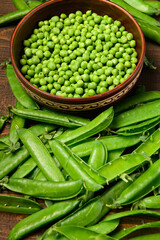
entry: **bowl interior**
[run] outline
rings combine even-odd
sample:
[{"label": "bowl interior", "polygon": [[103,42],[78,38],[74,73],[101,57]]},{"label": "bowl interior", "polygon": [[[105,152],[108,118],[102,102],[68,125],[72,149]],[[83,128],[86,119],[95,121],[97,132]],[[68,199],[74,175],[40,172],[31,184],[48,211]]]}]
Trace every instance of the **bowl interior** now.
[{"label": "bowl interior", "polygon": [[[22,83],[28,87],[39,94],[43,94],[47,99],[57,97],[57,99],[66,99],[63,97],[55,96],[44,92],[40,90],[35,87],[28,81],[24,78],[20,72],[20,65],[19,61],[21,57],[23,48],[23,41],[29,37],[34,29],[37,28],[39,21],[49,19],[55,15],[59,15],[62,13],[68,14],[75,11],[80,10],[84,13],[88,10],[91,10],[102,16],[106,14],[113,18],[113,20],[119,20],[125,26],[126,30],[132,33],[136,42],[136,50],[138,54],[138,62],[137,67],[132,75],[135,77],[142,66],[143,62],[144,52],[144,42],[143,35],[138,25],[131,15],[120,7],[106,0],[52,0],[54,1],[49,1],[37,7],[27,14],[21,21],[18,25],[12,37],[11,46],[11,57],[13,65],[17,75],[20,79]],[[114,94],[123,88],[129,79],[126,79],[123,83],[119,85],[115,88],[103,94],[98,94],[105,98],[108,96],[114,93]],[[86,98],[77,98],[79,102],[84,102]],[[93,100],[97,95],[90,97],[86,97]],[[66,100],[72,101],[73,98]]]}]

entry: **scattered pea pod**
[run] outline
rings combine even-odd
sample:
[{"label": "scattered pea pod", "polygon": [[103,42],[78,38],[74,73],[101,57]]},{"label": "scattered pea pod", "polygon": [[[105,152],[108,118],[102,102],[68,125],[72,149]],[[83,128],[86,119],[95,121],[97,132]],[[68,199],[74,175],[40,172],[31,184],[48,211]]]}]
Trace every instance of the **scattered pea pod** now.
[{"label": "scattered pea pod", "polygon": [[[139,225],[125,229],[117,233],[113,234],[112,233],[112,237],[119,240],[123,238],[133,232],[141,229],[150,228],[160,228],[160,221],[155,222],[148,223],[140,225]],[[146,239],[148,240],[148,238]]]},{"label": "scattered pea pod", "polygon": [[140,11],[145,13],[149,15],[152,15],[157,13],[157,9],[147,4],[145,1],[141,0],[134,0],[130,1],[128,0],[124,0],[124,1],[134,8],[138,9]]},{"label": "scattered pea pod", "polygon": [[117,104],[114,107],[115,114],[117,114],[121,112],[123,112],[129,109],[133,108],[137,105],[142,104],[160,99],[160,91],[145,91],[143,92],[139,92],[132,95],[123,99]]},{"label": "scattered pea pod", "polygon": [[83,179],[83,180],[85,183],[85,187],[90,191],[96,191],[101,189],[103,187],[95,181],[83,168],[75,159],[68,150],[67,146],[57,140],[52,140],[50,143],[50,145],[54,154],[62,166],[65,170],[71,177],[71,178],[75,180],[79,179]]},{"label": "scattered pea pod", "polygon": [[144,2],[153,7],[160,11],[160,2],[158,1],[147,1],[145,0]]},{"label": "scattered pea pod", "polygon": [[110,162],[120,157],[123,152],[124,152],[125,148],[123,148],[119,149],[110,151],[108,151],[108,162]]},{"label": "scattered pea pod", "polygon": [[18,223],[13,227],[8,237],[8,240],[14,240],[23,239],[23,237],[36,230],[50,223],[54,222],[59,219],[63,217],[72,211],[79,203],[79,201],[77,200],[72,200],[68,201],[64,201],[56,203],[52,205],[51,206],[29,216]]},{"label": "scattered pea pod", "polygon": [[[130,136],[118,136],[114,135],[112,136],[104,136],[99,138],[100,141],[107,147],[108,151],[116,150],[118,149],[130,147],[135,145],[141,141],[141,139],[140,135]],[[87,156],[91,154],[91,149],[93,149],[95,139],[93,138],[89,138],[91,139],[87,139],[78,144],[70,146],[73,152],[75,152],[79,157],[83,157]]]},{"label": "scattered pea pod", "polygon": [[[152,239],[156,240],[159,240],[160,238],[160,233],[156,233],[154,234],[147,234],[147,240],[154,240]],[[146,235],[141,235],[143,236],[133,237],[135,238],[131,238],[128,240],[146,240]]]},{"label": "scattered pea pod", "polygon": [[76,240],[74,239],[79,240],[87,239],[98,240],[114,240],[113,238],[102,234],[100,234],[85,228],[76,226],[64,226],[56,227],[56,226],[52,229],[55,229],[53,230],[62,234],[71,240]]},{"label": "scattered pea pod", "polygon": [[70,114],[68,117],[63,115],[63,113],[52,111],[53,112],[48,112],[41,110],[24,109],[22,110],[11,107],[10,110],[12,112],[15,114],[24,118],[34,120],[39,122],[48,123],[64,126],[71,128],[73,128],[81,126],[82,125],[76,122],[77,121],[72,120],[72,117],[70,120]]},{"label": "scattered pea pod", "polygon": [[[25,147],[23,145],[22,147],[15,152],[16,153],[11,153],[5,156],[3,160],[0,163],[0,179],[1,179],[6,176],[22,163],[29,157],[29,153]],[[47,124],[42,124],[40,125],[34,125],[34,126],[30,128],[30,132],[31,131],[35,134],[39,135],[43,134],[47,131],[50,131],[56,128],[55,127],[54,125],[48,125],[48,127],[47,128]],[[5,138],[7,142],[7,140],[9,138]]]},{"label": "scattered pea pod", "polygon": [[143,197],[152,191],[160,185],[160,160],[158,160],[150,167],[138,178],[127,188],[125,189],[115,203],[115,206],[127,205],[136,201]]},{"label": "scattered pea pod", "polygon": [[37,136],[33,134],[30,130],[24,129],[19,129],[18,131],[18,135],[26,148],[37,165],[47,179],[47,180],[54,181],[64,181],[64,178],[61,172],[57,166],[54,160],[51,156],[48,151],[44,145]]},{"label": "scattered pea pod", "polygon": [[65,132],[57,138],[59,140],[67,144],[68,145],[74,144],[83,140],[98,133],[103,130],[107,128],[113,120],[114,112],[112,107],[108,108],[108,109],[101,113],[95,118],[90,122],[84,126],[81,127],[72,131],[73,132]]},{"label": "scattered pea pod", "polygon": [[151,129],[160,123],[160,117],[155,117],[157,118],[150,119],[145,121],[138,124],[131,125],[126,127],[123,127],[117,130],[116,133],[117,134],[125,136],[129,136],[139,134],[145,133],[147,131]]},{"label": "scattered pea pod", "polygon": [[[20,84],[14,72],[14,70],[11,64],[7,64],[6,72],[8,81],[13,93],[16,98],[20,103],[23,106],[30,109],[37,109],[39,108],[36,102],[28,95]],[[23,11],[27,14],[27,11],[29,10],[22,10]],[[18,10],[18,11],[22,11],[20,10]],[[1,20],[0,23],[1,25]]]},{"label": "scattered pea pod", "polygon": [[136,209],[138,208],[143,209],[149,208],[152,209],[159,209],[160,207],[160,195],[156,195],[158,196],[153,196],[147,197],[143,199],[142,199],[139,201],[133,204],[133,208]]},{"label": "scattered pea pod", "polygon": [[160,116],[160,100],[158,100],[148,103],[145,104],[134,109],[132,109],[122,113],[115,117],[111,125],[111,128],[115,129],[123,127],[140,122],[156,117]]},{"label": "scattered pea pod", "polygon": [[25,178],[19,179],[14,178],[16,179],[11,178],[13,179],[2,179],[0,185],[3,186],[8,189],[13,191],[35,197],[44,199],[59,200],[63,200],[72,198],[76,196],[82,191],[83,185],[82,180],[72,181],[63,182],[43,181],[33,180]]},{"label": "scattered pea pod", "polygon": [[145,14],[131,6],[126,3],[122,0],[109,0],[112,2],[119,5],[120,6],[126,10],[134,17],[136,17],[154,26],[160,26],[160,24],[157,20],[152,17]]},{"label": "scattered pea pod", "polygon": [[22,214],[32,214],[41,210],[42,208],[42,206],[36,202],[32,200],[21,197],[12,196],[6,195],[1,195],[0,193],[0,211],[3,212],[19,213]]},{"label": "scattered pea pod", "polygon": [[28,6],[26,2],[24,1],[26,0],[12,0],[12,1],[14,5],[18,10],[22,10],[28,8]]},{"label": "scattered pea pod", "polygon": [[88,163],[92,168],[96,170],[103,166],[106,163],[107,159],[107,154],[108,154],[106,146],[100,141],[96,139],[94,145],[94,146],[89,158]]}]

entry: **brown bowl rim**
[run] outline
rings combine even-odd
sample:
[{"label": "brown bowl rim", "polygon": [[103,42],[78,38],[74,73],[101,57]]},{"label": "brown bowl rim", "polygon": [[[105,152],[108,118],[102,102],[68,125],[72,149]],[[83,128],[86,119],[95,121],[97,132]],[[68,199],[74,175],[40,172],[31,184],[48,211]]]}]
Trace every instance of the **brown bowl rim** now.
[{"label": "brown bowl rim", "polygon": [[94,95],[93,96],[83,97],[65,97],[54,95],[52,94],[39,89],[32,84],[26,79],[24,77],[19,70],[14,60],[12,46],[13,46],[13,42],[16,35],[16,33],[23,24],[25,22],[29,19],[29,17],[39,10],[45,7],[61,0],[51,0],[49,1],[41,4],[33,9],[23,17],[16,27],[12,35],[10,43],[10,49],[11,61],[15,72],[22,83],[26,85],[30,88],[40,96],[42,96],[46,99],[54,100],[58,102],[66,102],[71,103],[76,102],[76,104],[80,104],[86,102],[93,102],[97,100],[104,99],[117,93],[135,79],[141,69],[142,65],[143,65],[143,61],[145,54],[145,39],[142,31],[138,23],[132,15],[127,11],[123,8],[116,4],[108,1],[109,0],[99,0],[115,7],[116,7],[125,14],[133,21],[137,28],[140,34],[140,36],[142,43],[142,48],[140,58],[136,67],[132,74],[124,81],[118,85],[114,88],[103,93]]}]

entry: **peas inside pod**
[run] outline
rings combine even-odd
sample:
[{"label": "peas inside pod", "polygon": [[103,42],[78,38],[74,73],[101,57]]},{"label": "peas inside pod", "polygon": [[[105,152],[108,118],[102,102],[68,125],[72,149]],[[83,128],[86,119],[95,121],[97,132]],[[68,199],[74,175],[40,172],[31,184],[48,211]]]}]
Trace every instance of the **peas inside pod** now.
[{"label": "peas inside pod", "polygon": [[120,21],[116,20],[115,21],[107,15],[101,16],[89,10],[84,14],[79,10],[74,13],[71,13],[67,16],[64,12],[59,16],[54,16],[49,20],[40,21],[37,27],[28,39],[24,40],[24,51],[20,60],[21,68],[21,72],[28,81],[38,88],[54,95],[66,97],[87,97],[103,93],[114,88],[128,78],[132,73],[136,67],[137,61],[136,42],[133,38],[133,34],[127,31]]}]

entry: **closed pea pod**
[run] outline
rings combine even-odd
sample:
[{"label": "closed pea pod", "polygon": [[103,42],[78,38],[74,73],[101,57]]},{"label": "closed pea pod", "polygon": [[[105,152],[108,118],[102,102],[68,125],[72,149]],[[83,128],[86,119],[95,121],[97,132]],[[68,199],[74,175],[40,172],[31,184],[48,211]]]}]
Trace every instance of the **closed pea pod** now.
[{"label": "closed pea pod", "polygon": [[24,1],[26,0],[17,0],[19,1],[16,0],[12,0],[12,1],[14,5],[17,9],[22,10],[28,8],[28,6],[26,2]]},{"label": "closed pea pod", "polygon": [[157,13],[157,9],[147,4],[145,1],[141,0],[133,0],[131,1],[127,0],[123,0],[134,8],[138,9],[140,11],[145,13],[149,15],[152,15]]},{"label": "closed pea pod", "polygon": [[117,233],[113,234],[112,235],[113,238],[117,239],[121,239],[133,232],[141,229],[150,228],[159,228],[160,226],[160,221],[156,221],[158,222],[153,222],[140,225],[139,225],[125,229]]},{"label": "closed pea pod", "polygon": [[37,197],[38,198],[56,200],[62,200],[69,199],[78,195],[81,191],[83,187],[83,185],[82,180],[63,182],[43,181],[33,180],[25,178],[19,179],[14,178],[16,179],[11,179],[7,180],[7,179],[2,180],[0,184],[10,190],[24,194],[31,196]]},{"label": "closed pea pod", "polygon": [[158,160],[149,168],[138,178],[127,188],[125,189],[115,203],[115,207],[116,206],[126,205],[134,202],[143,197],[152,191],[160,185],[160,160]]},{"label": "closed pea pod", "polygon": [[89,158],[88,163],[91,167],[97,170],[99,168],[105,164],[107,160],[107,149],[105,145],[100,141],[99,140],[95,140],[95,143],[93,149]]},{"label": "closed pea pod", "polygon": [[[6,75],[7,73],[7,78],[8,80],[13,93],[16,98],[21,104],[23,106],[27,108],[33,109],[37,109],[39,108],[36,102],[28,95],[20,84],[14,72],[14,70],[11,64],[7,64]],[[24,10],[22,11],[26,11],[28,10]]]},{"label": "closed pea pod", "polygon": [[62,234],[71,240],[76,240],[74,239],[80,240],[84,239],[99,240],[113,240],[113,238],[102,234],[97,233],[93,231],[82,227],[74,226],[66,226],[56,227],[56,225],[53,229],[58,232]]},{"label": "closed pea pod", "polygon": [[42,208],[42,206],[36,202],[32,200],[20,197],[11,196],[5,195],[0,195],[0,211],[3,212],[21,213],[22,214],[32,214],[36,212],[41,210]]},{"label": "closed pea pod", "polygon": [[24,129],[19,129],[18,131],[18,135],[32,157],[33,159],[41,170],[44,175],[47,179],[47,180],[54,181],[64,181],[64,178],[62,174],[56,164],[54,160],[51,156],[46,148],[37,136],[34,135],[30,130]]},{"label": "closed pea pod", "polygon": [[65,201],[56,203],[51,206],[29,216],[21,221],[13,227],[8,237],[9,240],[16,240],[21,239],[25,236],[34,231],[42,227],[63,217],[73,210],[79,203],[79,201],[77,200],[71,200],[69,201]]},{"label": "closed pea pod", "polygon": [[108,234],[115,230],[119,224],[119,219],[117,219],[109,221],[105,221],[105,219],[101,221],[95,225],[88,227],[87,228],[98,233],[104,234]]},{"label": "closed pea pod", "polygon": [[158,91],[144,91],[146,92],[135,93],[135,94],[130,96],[123,99],[117,104],[115,105],[114,109],[116,116],[119,113],[132,108],[139,104],[142,104],[160,99],[160,92]]},{"label": "closed pea pod", "polygon": [[120,157],[123,152],[124,152],[125,148],[120,148],[122,149],[113,150],[108,152],[108,162],[110,162]]},{"label": "closed pea pod", "polygon": [[7,115],[2,115],[4,116],[0,117],[0,131],[1,131],[5,123],[9,118],[9,116]]},{"label": "closed pea pod", "polygon": [[57,140],[52,140],[50,143],[50,145],[54,154],[62,166],[67,172],[71,177],[71,178],[75,180],[78,179],[83,179],[85,183],[85,187],[90,191],[96,191],[102,188],[103,187],[99,184],[92,178],[90,176],[80,165],[74,158],[68,150],[64,144]]},{"label": "closed pea pod", "polygon": [[[148,234],[147,236],[147,240],[153,240],[154,239],[155,240],[159,240],[160,238],[160,233],[157,233],[153,234]],[[143,236],[133,237],[135,238],[131,238],[128,240],[146,240],[146,235],[141,235]]]},{"label": "closed pea pod", "polygon": [[160,116],[160,100],[158,100],[148,103],[145,104],[134,109],[132,109],[122,113],[115,117],[111,125],[111,128],[116,129],[122,127],[123,127],[140,122],[156,117]]},{"label": "closed pea pod", "polygon": [[69,145],[76,143],[85,139],[103,130],[109,126],[113,119],[114,112],[112,107],[111,107],[100,114],[90,122],[84,126],[81,127],[72,131],[72,133],[65,132],[57,138],[59,140]]},{"label": "closed pea pod", "polygon": [[154,209],[159,209],[160,207],[160,195],[156,195],[158,196],[153,196],[147,197],[133,204],[133,208],[136,209],[138,208],[143,209],[149,208]]},{"label": "closed pea pod", "polygon": [[155,8],[160,11],[160,2],[158,1],[147,1],[145,0],[145,4],[146,3],[151,6]]}]

